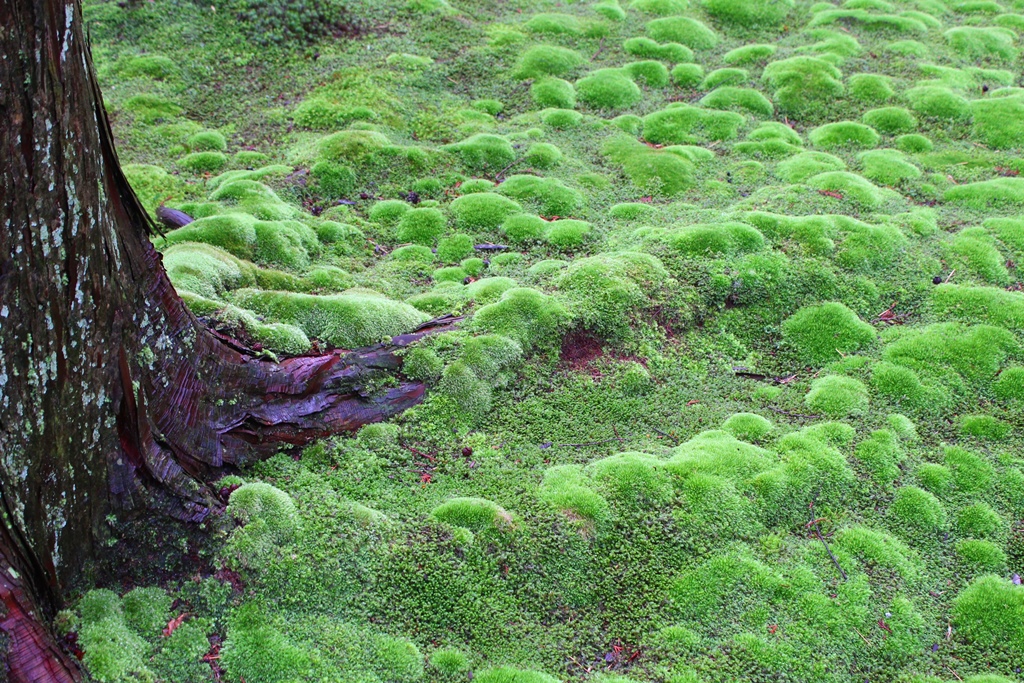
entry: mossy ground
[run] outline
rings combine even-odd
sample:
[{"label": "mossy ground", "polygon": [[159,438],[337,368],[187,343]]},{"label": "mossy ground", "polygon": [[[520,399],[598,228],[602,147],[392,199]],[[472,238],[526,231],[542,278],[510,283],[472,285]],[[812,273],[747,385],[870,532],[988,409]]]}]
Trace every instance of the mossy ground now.
[{"label": "mossy ground", "polygon": [[[447,312],[467,316],[459,331],[427,338],[408,353],[404,372],[430,385],[427,401],[390,422],[291,451],[220,482],[228,508],[195,576],[171,561],[160,575],[90,593],[60,623],[78,632],[87,668],[100,681],[465,681],[499,682],[1014,681],[1024,658],[1024,518],[1024,296],[1018,265],[1024,257],[1024,167],[1019,80],[1024,3],[852,0],[840,5],[799,1],[354,0],[340,16],[330,2],[219,2],[86,2],[94,54],[128,176],[151,211],[163,202],[200,220],[157,240],[173,282],[199,316],[277,356],[375,343]],[[248,28],[255,15],[281,30],[261,39]],[[170,619],[188,613],[182,625],[163,637]]]}]

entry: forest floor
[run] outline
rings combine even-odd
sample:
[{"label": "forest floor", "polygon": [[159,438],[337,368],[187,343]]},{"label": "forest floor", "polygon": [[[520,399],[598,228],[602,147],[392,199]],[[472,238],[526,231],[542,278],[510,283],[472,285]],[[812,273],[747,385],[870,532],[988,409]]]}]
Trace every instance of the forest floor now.
[{"label": "forest floor", "polygon": [[[1024,681],[1024,298],[1024,162],[1023,1],[857,0],[623,0],[306,0],[85,0],[94,57],[127,175],[150,211],[165,203],[198,220],[155,240],[175,286],[199,317],[274,357],[372,345],[446,313],[465,316],[457,331],[427,337],[407,353],[402,373],[429,385],[425,402],[390,421],[250,465],[221,482],[229,521],[205,544],[181,534],[147,577],[129,571],[87,592],[61,619],[96,681],[399,683],[472,680],[476,683],[810,681]],[[140,533],[112,516],[110,543],[130,570]]]}]

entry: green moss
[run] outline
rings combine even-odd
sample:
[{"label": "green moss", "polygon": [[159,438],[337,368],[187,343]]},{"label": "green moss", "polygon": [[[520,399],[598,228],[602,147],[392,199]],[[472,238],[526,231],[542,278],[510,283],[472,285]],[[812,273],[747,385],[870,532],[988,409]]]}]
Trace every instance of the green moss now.
[{"label": "green moss", "polygon": [[945,450],[944,461],[952,474],[952,481],[958,491],[969,492],[983,490],[987,487],[993,476],[993,468],[979,455],[966,449],[958,447],[947,447]]},{"label": "green moss", "polygon": [[952,485],[952,475],[949,469],[942,465],[935,463],[924,463],[918,467],[916,474],[919,482],[923,488],[932,493],[939,496],[943,495],[949,491]]},{"label": "green moss", "polygon": [[998,27],[984,27],[960,26],[946,31],[943,35],[951,49],[965,59],[974,60],[986,60],[1011,61],[1016,59],[1018,51],[1015,45],[1019,36],[1011,30]]},{"label": "green moss", "polygon": [[953,615],[955,624],[968,640],[988,647],[1004,644],[1018,654],[1024,651],[1024,587],[1014,585],[1011,581],[996,576],[988,575],[976,579],[956,596],[953,605]]},{"label": "green moss", "polygon": [[996,149],[1018,149],[1024,146],[1024,96],[1017,96],[993,98],[971,102],[971,110],[973,121],[973,135],[985,144]]},{"label": "green moss", "polygon": [[157,95],[149,94],[138,94],[126,100],[123,106],[125,111],[131,113],[136,120],[146,124],[152,124],[173,119],[180,115],[184,111],[181,107],[166,99]]},{"label": "green moss", "polygon": [[646,37],[632,37],[623,42],[623,48],[626,53],[634,56],[665,61],[678,64],[692,62],[694,57],[693,52],[690,48],[682,44],[673,42],[661,44],[656,41]]},{"label": "green moss", "polygon": [[451,498],[431,511],[431,516],[441,522],[470,529],[477,532],[489,529],[501,528],[511,524],[512,518],[510,514],[498,505],[486,499],[470,497]]},{"label": "green moss", "polygon": [[495,187],[495,183],[489,180],[480,178],[475,178],[463,181],[458,188],[461,195],[483,192],[489,192]]},{"label": "green moss", "polygon": [[987,538],[999,535],[1005,527],[1005,523],[998,513],[985,503],[976,503],[963,508],[956,516],[956,526],[958,533],[968,537],[981,538]]},{"label": "green moss", "polygon": [[851,121],[843,121],[823,125],[811,130],[808,135],[811,143],[818,147],[829,149],[845,147],[866,148],[872,148],[878,145],[880,138],[877,132],[871,127]]},{"label": "green moss", "polygon": [[577,127],[584,117],[581,113],[568,109],[548,109],[543,112],[541,116],[542,121],[545,125],[558,130],[562,130]]},{"label": "green moss", "polygon": [[601,0],[591,6],[593,10],[602,16],[613,21],[621,21],[625,19],[626,14],[619,4],[618,0]]},{"label": "green moss", "polygon": [[630,76],[634,81],[652,88],[662,88],[668,85],[670,80],[669,71],[660,61],[649,60],[628,63],[622,67]]},{"label": "green moss", "polygon": [[410,641],[404,638],[389,636],[380,636],[374,645],[375,668],[383,680],[392,681],[396,683],[413,683],[424,677],[423,657],[416,645]]},{"label": "green moss", "polygon": [[650,204],[638,202],[626,202],[613,205],[608,211],[609,216],[618,220],[630,221],[634,221],[652,217],[657,214],[658,210]]},{"label": "green moss", "polygon": [[747,224],[735,222],[725,222],[718,224],[697,224],[685,226],[665,233],[662,239],[679,253],[692,257],[708,255],[730,255],[760,251],[764,246],[764,237],[759,231]]},{"label": "green moss", "polygon": [[868,103],[884,103],[893,97],[895,93],[891,85],[891,78],[878,74],[861,73],[851,76],[849,80],[849,95],[853,99]]},{"label": "green moss", "polygon": [[444,263],[451,263],[459,261],[472,254],[474,245],[471,237],[464,234],[457,234],[444,239],[440,240],[437,247],[437,258]]},{"label": "green moss", "polygon": [[127,593],[123,598],[122,603],[125,622],[139,634],[150,639],[156,639],[167,625],[169,617],[172,599],[163,589],[156,587],[137,587]]},{"label": "green moss", "polygon": [[698,64],[683,63],[676,66],[670,71],[670,76],[674,84],[681,88],[695,88],[702,82],[704,75],[703,67]]},{"label": "green moss", "polygon": [[625,69],[606,68],[591,72],[585,77],[576,82],[578,100],[598,109],[612,110],[625,108],[634,105],[642,99],[642,92]]},{"label": "green moss", "polygon": [[526,350],[539,346],[553,345],[559,341],[558,335],[568,321],[568,314],[564,307],[555,299],[536,290],[528,288],[513,288],[505,291],[499,301],[482,307],[476,312],[470,324],[471,328],[483,330],[505,336],[515,340]]},{"label": "green moss", "polygon": [[756,442],[761,440],[773,430],[773,425],[768,419],[753,413],[737,413],[732,415],[723,423],[721,428],[741,440],[751,442]]},{"label": "green moss", "polygon": [[810,113],[825,107],[845,92],[841,81],[842,73],[834,65],[823,59],[807,56],[796,56],[770,63],[763,71],[762,78],[773,90],[772,99],[782,113],[794,115],[801,115]]},{"label": "green moss", "polygon": [[967,100],[946,87],[934,85],[926,85],[913,88],[906,92],[905,96],[912,110],[922,116],[943,120],[961,121],[967,119],[970,115],[970,104]]},{"label": "green moss", "polygon": [[838,157],[824,152],[802,152],[780,162],[776,168],[778,174],[788,182],[793,183],[802,182],[813,176],[828,172],[843,171],[847,168],[844,161]]},{"label": "green moss", "polygon": [[[945,246],[946,256],[952,266],[968,273],[983,281],[994,284],[1005,285],[1009,283],[1010,277],[1003,256],[996,247],[992,238],[984,229],[968,228],[957,233]],[[982,308],[978,289],[951,290],[945,289],[944,294],[947,302],[951,296],[972,304],[977,311]],[[1003,321],[1010,321],[1024,313],[1019,305],[1014,306],[1013,297],[1004,297],[1012,307],[1001,316]]]},{"label": "green moss", "polygon": [[219,663],[229,676],[237,680],[257,680],[269,683],[287,683],[309,677],[313,671],[309,653],[292,642],[277,629],[254,618],[243,619],[236,617],[233,624],[229,625],[228,634],[221,650]]},{"label": "green moss", "polygon": [[944,192],[943,198],[947,201],[978,209],[985,209],[990,207],[1010,205],[1024,205],[1024,178],[1008,177],[970,183],[952,187]]},{"label": "green moss", "polygon": [[526,174],[517,174],[507,178],[498,188],[501,193],[533,205],[542,215],[555,217],[574,215],[584,206],[584,197],[582,193],[566,185],[558,178],[543,178]]},{"label": "green moss", "polygon": [[860,526],[855,526],[842,529],[837,533],[835,543],[838,549],[855,557],[862,566],[869,571],[879,568],[895,572],[905,580],[912,580],[918,576],[923,568],[922,563],[916,553],[900,540],[882,531]]},{"label": "green moss", "polygon": [[989,323],[1015,330],[1024,330],[1024,298],[1015,292],[1010,292],[994,287],[976,287],[948,284],[941,284],[933,290],[932,307],[940,317]]},{"label": "green moss", "polygon": [[884,51],[904,57],[925,58],[930,55],[930,50],[928,46],[921,42],[916,40],[900,40],[889,43],[885,46]]},{"label": "green moss", "polygon": [[550,222],[544,232],[543,238],[545,242],[559,249],[566,250],[577,248],[583,245],[591,231],[592,227],[589,222],[573,219],[562,219]]},{"label": "green moss", "polygon": [[518,243],[526,243],[540,240],[547,228],[547,222],[535,215],[529,214],[514,214],[505,219],[501,226],[501,231],[512,241]]},{"label": "green moss", "polygon": [[313,179],[316,187],[325,197],[334,199],[343,198],[352,193],[356,186],[356,176],[351,167],[331,161],[319,161],[310,168],[310,175]]},{"label": "green moss", "polygon": [[467,169],[473,172],[492,173],[499,171],[513,162],[516,158],[516,154],[510,142],[504,137],[492,134],[480,133],[449,147],[458,153]]},{"label": "green moss", "polygon": [[432,208],[416,208],[404,212],[399,219],[397,237],[400,242],[419,244],[429,246],[433,245],[439,236],[444,233],[446,226],[445,216],[440,210]]},{"label": "green moss", "polygon": [[122,168],[128,181],[145,208],[153,215],[157,207],[167,201],[182,197],[184,193],[184,183],[178,178],[169,174],[162,168],[154,165],[134,164],[126,164]]},{"label": "green moss", "polygon": [[871,474],[874,481],[886,487],[899,478],[901,472],[899,465],[904,457],[904,453],[894,433],[886,429],[880,429],[872,432],[867,439],[858,444],[855,450],[855,456]]},{"label": "green moss", "polygon": [[377,131],[356,129],[338,132],[321,139],[317,146],[317,151],[321,160],[336,161],[358,163],[389,146],[390,142],[386,135]]},{"label": "green moss", "polygon": [[[461,283],[468,277],[468,273],[464,269],[459,266],[451,266],[437,269],[431,274],[436,283]],[[416,302],[422,304],[422,298]]]},{"label": "green moss", "polygon": [[571,109],[575,107],[576,101],[576,92],[574,86],[569,82],[563,79],[555,77],[544,77],[534,81],[530,88],[530,95],[533,102],[539,106],[546,108],[551,107],[565,109]]},{"label": "green moss", "polygon": [[302,269],[310,264],[309,247],[318,248],[319,244],[313,231],[306,225],[297,221],[257,221],[252,225],[256,235],[256,243],[253,257],[255,261],[265,264],[275,265],[293,269]]},{"label": "green moss", "polygon": [[917,134],[908,134],[899,136],[894,140],[894,144],[897,149],[906,153],[919,153],[931,151],[933,148],[933,144],[927,137]]},{"label": "green moss", "polygon": [[930,404],[941,404],[941,393],[934,388],[923,384],[916,372],[908,368],[888,363],[883,361],[875,364],[872,370],[871,385],[873,390],[898,405],[905,405],[912,408],[920,408]]},{"label": "green moss", "polygon": [[962,326],[956,323],[941,323],[914,330],[908,330],[886,345],[882,355],[886,360],[942,377],[950,369],[972,381],[987,381],[995,376],[1009,352],[1017,349],[1017,343],[1012,334],[1002,329],[986,325]]},{"label": "green moss", "polygon": [[713,140],[721,140],[734,138],[739,128],[744,122],[744,117],[733,112],[722,112],[683,105],[670,107],[663,110],[654,112],[644,117],[642,133],[645,140],[657,144],[682,144],[696,142],[699,136]]},{"label": "green moss", "polygon": [[210,131],[208,130],[195,133],[188,138],[187,145],[192,152],[213,151],[217,151],[221,152],[225,151],[227,147],[227,143],[224,135],[216,131]]},{"label": "green moss", "polygon": [[868,394],[867,387],[861,382],[853,378],[839,375],[830,375],[813,380],[811,388],[805,398],[805,402],[812,411],[836,418],[863,414],[868,408]]},{"label": "green moss", "polygon": [[857,156],[863,167],[863,173],[866,178],[884,185],[894,185],[907,180],[911,180],[921,177],[922,173],[919,168],[908,161],[905,154],[897,150],[885,149],[864,152]]},{"label": "green moss", "polygon": [[248,259],[254,258],[257,238],[255,228],[256,221],[250,216],[242,214],[226,214],[199,219],[181,228],[167,233],[165,244],[170,245],[186,242],[200,242],[219,247],[239,258]]},{"label": "green moss", "polygon": [[832,302],[820,305],[804,307],[783,322],[782,329],[784,340],[795,349],[803,361],[815,365],[819,365],[835,359],[837,355],[852,353],[874,341],[876,334],[873,327],[862,321],[851,309],[838,302]]},{"label": "green moss", "polygon": [[765,61],[775,54],[776,50],[776,46],[768,44],[750,44],[738,47],[731,50],[721,57],[724,63],[732,65],[747,65]]},{"label": "green moss", "polygon": [[432,653],[429,658],[430,664],[444,675],[453,676],[468,671],[470,667],[469,660],[465,654],[458,650],[453,648],[443,648]]},{"label": "green moss", "polygon": [[1024,367],[1016,366],[1007,368],[1001,372],[992,386],[992,390],[995,395],[1002,399],[1024,399]]},{"label": "green moss", "polygon": [[686,17],[670,16],[652,20],[646,24],[646,32],[652,39],[663,42],[673,42],[680,43],[694,50],[704,50],[713,48],[719,43],[720,38],[714,31],[698,20]]},{"label": "green moss", "polygon": [[601,335],[613,337],[624,333],[629,324],[631,317],[653,306],[657,291],[669,283],[669,275],[661,262],[653,256],[636,252],[616,252],[574,260],[557,281],[558,287],[571,304],[571,311],[580,325]]},{"label": "green moss", "polygon": [[900,533],[910,536],[925,536],[930,537],[946,526],[946,515],[941,503],[934,495],[922,489],[912,486],[904,486],[898,489],[889,507],[888,515],[894,528]]},{"label": "green moss", "polygon": [[540,499],[573,518],[592,524],[600,522],[607,518],[609,513],[609,506],[607,500],[591,488],[589,477],[583,476],[582,467],[578,465],[562,465],[548,468],[545,472],[543,480],[538,490],[538,495]]},{"label": "green moss", "polygon": [[151,679],[153,675],[145,663],[144,656],[148,649],[145,641],[129,629],[122,617],[118,616],[96,621],[86,621],[78,633],[78,643],[85,653],[82,660],[92,679],[104,683],[127,683],[131,681]]},{"label": "green moss", "polygon": [[819,174],[805,180],[806,184],[818,190],[827,191],[840,194],[842,200],[851,202],[866,208],[875,208],[879,206],[885,201],[886,197],[881,189],[866,179],[853,173],[841,171],[834,171]]},{"label": "green moss", "polygon": [[548,45],[538,45],[530,48],[524,52],[514,70],[514,77],[523,80],[548,76],[562,76],[569,73],[584,63],[584,58],[577,52],[571,49]]},{"label": "green moss", "polygon": [[108,620],[123,620],[123,608],[120,597],[110,589],[94,589],[87,592],[75,606],[83,624],[97,623]]},{"label": "green moss", "polygon": [[173,60],[163,55],[150,54],[129,57],[122,60],[118,63],[118,72],[123,76],[132,78],[144,77],[156,80],[167,80],[178,75],[179,69]]},{"label": "green moss", "polygon": [[522,208],[519,204],[512,200],[499,194],[488,192],[482,192],[462,196],[453,201],[449,208],[455,219],[456,225],[460,230],[477,231],[493,230],[499,227],[509,215],[521,212]]},{"label": "green moss", "polygon": [[409,331],[428,317],[409,305],[390,300],[374,293],[356,292],[335,295],[319,296],[287,292],[261,291],[244,289],[236,291],[233,299],[238,305],[280,322],[295,325],[311,337],[316,337],[341,348],[355,348],[379,342],[384,338]]},{"label": "green moss", "polygon": [[474,676],[475,683],[557,683],[557,679],[544,673],[536,671],[518,669],[507,667],[482,670]]},{"label": "green moss", "polygon": [[909,132],[915,130],[918,124],[917,120],[907,109],[900,107],[885,107],[870,110],[863,115],[862,119],[863,123],[882,133],[892,135]]},{"label": "green moss", "polygon": [[795,5],[794,0],[701,0],[701,6],[716,21],[723,24],[751,29],[761,29],[774,27],[782,24]]},{"label": "green moss", "polygon": [[1007,567],[1007,555],[998,545],[990,541],[975,539],[965,539],[957,542],[955,548],[956,554],[959,560],[976,572],[997,572],[1002,573]]},{"label": "green moss", "polygon": [[1000,419],[986,415],[966,415],[961,418],[961,433],[980,439],[993,440],[1002,440],[1008,437],[1012,430],[1011,425]]},{"label": "green moss", "polygon": [[524,24],[524,28],[531,33],[578,35],[583,32],[582,26],[578,19],[573,15],[558,13],[541,13],[533,16]]},{"label": "green moss", "polygon": [[608,497],[620,505],[641,509],[660,506],[671,499],[673,491],[668,472],[660,467],[662,461],[646,453],[626,452],[595,461],[586,468],[600,488],[607,493]]},{"label": "green moss", "polygon": [[748,83],[750,79],[750,74],[746,69],[740,68],[721,68],[713,71],[707,75],[701,84],[701,88],[707,90],[711,90],[717,87],[728,85],[742,85]]},{"label": "green moss", "polygon": [[702,106],[726,110],[736,110],[745,111],[757,116],[765,118],[771,117],[775,111],[771,102],[756,89],[727,86],[721,86],[700,100]]},{"label": "green moss", "polygon": [[430,248],[418,245],[407,245],[394,250],[391,254],[391,258],[397,261],[408,262],[429,263],[434,260],[434,255]]}]

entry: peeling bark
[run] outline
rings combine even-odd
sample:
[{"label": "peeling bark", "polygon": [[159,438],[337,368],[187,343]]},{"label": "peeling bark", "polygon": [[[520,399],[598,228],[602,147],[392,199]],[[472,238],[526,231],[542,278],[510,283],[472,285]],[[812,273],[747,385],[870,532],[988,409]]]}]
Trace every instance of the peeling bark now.
[{"label": "peeling bark", "polygon": [[381,374],[395,375],[402,363],[396,351],[427,334],[450,328],[458,319],[437,320],[384,346],[269,362],[203,327],[177,296],[150,241],[155,227],[121,172],[84,36],[81,12],[77,0],[0,0],[0,111],[0,156],[4,161],[0,185],[0,602],[0,651],[9,681],[78,680],[77,664],[62,653],[46,626],[60,604],[60,591],[101,546],[103,517],[110,511],[156,511],[184,521],[201,521],[219,505],[205,481],[226,465],[237,465],[275,453],[282,445],[296,445],[392,416],[423,399],[424,385],[403,380],[381,395],[368,395],[366,387]]}]

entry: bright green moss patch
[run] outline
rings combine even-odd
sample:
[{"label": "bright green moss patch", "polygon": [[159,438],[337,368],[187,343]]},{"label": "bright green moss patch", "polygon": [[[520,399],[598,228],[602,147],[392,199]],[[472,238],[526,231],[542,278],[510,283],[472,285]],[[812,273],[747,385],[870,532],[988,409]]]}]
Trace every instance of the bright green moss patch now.
[{"label": "bright green moss patch", "polygon": [[781,24],[792,10],[795,4],[792,0],[701,0],[701,6],[716,21],[726,25],[747,28],[769,28]]},{"label": "bright green moss patch", "polygon": [[947,30],[943,35],[950,47],[963,58],[973,60],[985,60],[1012,61],[1017,57],[1018,51],[1015,45],[1018,38],[1017,34],[1007,28],[991,27],[975,27],[963,26]]},{"label": "bright green moss patch", "polygon": [[918,153],[931,151],[933,148],[933,144],[927,137],[917,134],[908,134],[897,137],[894,142],[896,148],[906,153]]},{"label": "bright green moss patch", "polygon": [[633,80],[639,84],[654,88],[662,88],[668,85],[670,80],[668,69],[661,62],[654,60],[643,60],[645,61],[632,62],[625,65],[623,67]]},{"label": "bright green moss patch", "polygon": [[629,107],[641,100],[642,94],[639,88],[625,69],[617,69],[610,68],[594,71],[576,82],[577,97],[579,101],[598,109],[614,110]]},{"label": "bright green moss patch", "polygon": [[885,107],[870,110],[863,115],[862,119],[863,123],[884,134],[892,134],[907,133],[916,129],[918,124],[917,120],[907,109],[900,107]]},{"label": "bright green moss patch", "polygon": [[863,166],[863,174],[866,178],[884,185],[895,185],[903,181],[916,179],[922,176],[921,170],[909,161],[904,153],[897,150],[886,149],[882,150],[873,150],[859,154],[858,159]]},{"label": "bright green moss patch", "polygon": [[776,49],[775,45],[765,44],[749,44],[731,50],[724,55],[722,59],[726,64],[735,65],[746,65],[768,60],[775,53]]},{"label": "bright green moss patch", "polygon": [[495,503],[481,498],[470,498],[462,497],[449,500],[435,508],[431,511],[431,515],[439,521],[453,525],[465,527],[475,531],[481,531],[493,528],[500,528],[511,523],[512,519],[511,515]]},{"label": "bright green moss patch", "polygon": [[170,101],[157,95],[141,94],[129,98],[124,104],[124,109],[130,113],[138,120],[147,124],[174,119],[182,113],[182,108]]},{"label": "bright green moss patch", "polygon": [[646,37],[634,37],[624,41],[623,48],[627,54],[639,57],[666,61],[672,63],[683,63],[692,62],[694,58],[693,51],[688,47],[680,43],[661,43]]},{"label": "bright green moss patch", "polygon": [[967,539],[956,542],[955,549],[958,560],[977,573],[1000,573],[1004,571],[1007,565],[1007,557],[1003,549],[993,542],[979,539]]},{"label": "bright green moss patch", "polygon": [[964,98],[946,87],[929,85],[910,89],[904,94],[911,109],[919,115],[936,119],[959,121],[970,117],[970,103]]},{"label": "bright green moss patch", "polygon": [[874,329],[862,320],[852,311],[841,303],[832,302],[816,306],[805,307],[787,319],[782,325],[783,337],[797,352],[806,363],[821,364],[833,360],[838,356],[856,351],[872,342],[876,336]]},{"label": "bright green moss patch", "polygon": [[921,535],[930,537],[943,528],[946,522],[946,515],[941,503],[934,495],[922,489],[912,486],[903,486],[897,490],[888,511],[891,526],[902,535],[909,536]]},{"label": "bright green moss patch", "polygon": [[536,290],[528,288],[513,288],[504,292],[500,300],[479,309],[474,316],[472,322],[473,327],[509,337],[517,341],[525,350],[557,342],[556,334],[568,323],[568,312],[557,300]]},{"label": "bright green moss patch", "polygon": [[730,86],[721,86],[700,100],[700,104],[706,107],[728,110],[736,110],[745,111],[762,118],[771,117],[774,111],[772,103],[757,90],[750,88],[742,88]]},{"label": "bright green moss patch", "polygon": [[845,171],[846,163],[840,158],[824,152],[802,152],[779,163],[776,171],[786,180],[791,183],[803,182],[809,178],[827,172]]},{"label": "bright green moss patch", "polygon": [[652,20],[646,24],[646,32],[652,39],[663,42],[676,42],[695,50],[705,50],[715,47],[720,41],[719,36],[710,28],[698,20],[687,17],[673,16]]},{"label": "bright green moss patch", "polygon": [[1018,292],[1008,292],[995,287],[975,287],[950,284],[941,284],[933,290],[932,304],[937,314],[945,318],[985,322],[1015,330],[1024,330],[1024,298]]},{"label": "bright green moss patch", "polygon": [[584,58],[577,52],[571,49],[548,45],[541,45],[530,48],[523,53],[514,71],[514,77],[522,80],[547,76],[565,76],[584,63]]},{"label": "bright green moss patch", "polygon": [[805,398],[805,402],[812,411],[831,417],[837,418],[863,414],[868,408],[868,392],[866,386],[861,382],[853,378],[837,375],[829,375],[814,380],[811,385],[811,389]]},{"label": "bright green moss patch", "polygon": [[987,145],[996,149],[1018,149],[1024,146],[1024,96],[1013,96],[971,101],[971,111],[973,123],[973,130],[975,137]]},{"label": "bright green moss patch", "polygon": [[943,196],[946,201],[964,205],[977,209],[1010,205],[1024,205],[1024,178],[1007,177],[955,186],[945,191]]},{"label": "bright green moss patch", "polygon": [[[995,246],[994,241],[986,231],[976,228],[968,228],[958,233],[946,245],[947,258],[957,267],[988,283],[1006,285],[1009,281],[1009,273],[1006,267],[1004,258]],[[972,298],[977,305],[977,293],[967,289],[964,294],[974,294]],[[1015,310],[1010,309],[1008,318],[1013,319]],[[1021,307],[1017,306],[1017,312],[1019,316]]]},{"label": "bright green moss patch", "polygon": [[509,141],[501,136],[489,134],[476,134],[450,147],[458,153],[467,169],[473,172],[486,173],[493,173],[502,169],[514,161],[516,157],[516,153]]},{"label": "bright green moss patch", "polygon": [[1024,367],[1015,366],[1006,369],[1001,372],[992,387],[992,392],[1002,399],[1024,399]]},{"label": "bright green moss patch", "polygon": [[320,140],[318,147],[318,153],[321,159],[335,161],[360,162],[373,154],[382,150],[390,144],[388,137],[380,132],[369,130],[348,130],[332,134]]},{"label": "bright green moss patch", "polygon": [[669,196],[683,192],[695,183],[694,164],[687,158],[662,149],[654,149],[635,140],[624,137],[610,138],[602,150],[613,163],[619,165],[635,186],[646,193]]},{"label": "bright green moss patch", "polygon": [[842,73],[837,67],[825,60],[808,56],[796,56],[770,63],[763,71],[762,78],[773,90],[772,99],[782,112],[794,115],[808,114],[818,108],[826,106],[845,92],[842,82]]},{"label": "bright green moss patch", "polygon": [[867,103],[873,104],[886,102],[892,98],[895,94],[889,77],[879,74],[861,73],[852,75],[849,80],[849,94],[851,98]]},{"label": "bright green moss patch", "polygon": [[811,130],[808,136],[812,144],[818,147],[829,149],[844,147],[871,148],[878,145],[880,138],[877,132],[869,126],[849,121],[843,121],[824,125]]},{"label": "bright green moss patch", "polygon": [[735,113],[701,109],[695,107],[675,105],[663,110],[649,114],[643,118],[642,134],[645,140],[657,144],[683,144],[697,141],[698,137],[705,137],[712,140],[721,140],[733,138],[744,121],[742,116]]},{"label": "bright green moss patch", "polygon": [[805,180],[806,184],[818,190],[831,192],[839,195],[837,198],[857,204],[867,208],[874,208],[883,203],[885,197],[879,188],[864,178],[852,173],[843,171],[832,171],[813,176]]},{"label": "bright green moss patch", "polygon": [[507,667],[483,670],[473,678],[478,683],[556,683],[557,679],[539,671],[518,669]]},{"label": "bright green moss patch", "polygon": [[318,296],[287,292],[248,290],[238,290],[232,299],[238,305],[281,322],[299,326],[309,337],[317,337],[341,348],[355,348],[376,343],[387,337],[409,331],[428,317],[412,307],[372,293],[357,292],[326,296]]},{"label": "bright green moss patch", "polygon": [[546,77],[535,80],[530,89],[530,94],[534,103],[541,107],[550,107],[568,109],[575,107],[576,101],[576,92],[574,86],[568,81],[555,77]]},{"label": "bright green moss patch", "polygon": [[953,609],[955,623],[968,639],[983,645],[1007,644],[1015,652],[1024,652],[1024,589],[1003,578],[988,575],[978,578],[956,596]]},{"label": "bright green moss patch", "polygon": [[738,439],[755,442],[759,441],[769,434],[773,429],[771,421],[759,415],[752,413],[738,413],[729,417],[722,425],[722,429],[730,433]]},{"label": "bright green moss patch", "polygon": [[450,210],[458,227],[465,230],[488,230],[498,228],[510,214],[521,212],[521,206],[513,200],[495,193],[481,192],[462,196],[451,203]]},{"label": "bright green moss patch", "polygon": [[964,415],[961,420],[960,429],[962,434],[985,440],[1004,440],[1012,431],[1011,425],[1004,421],[989,415]]},{"label": "bright green moss patch", "polygon": [[398,224],[397,238],[401,242],[419,244],[432,246],[445,230],[446,222],[444,215],[440,210],[432,208],[416,208],[403,213]]}]

